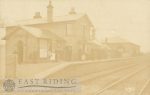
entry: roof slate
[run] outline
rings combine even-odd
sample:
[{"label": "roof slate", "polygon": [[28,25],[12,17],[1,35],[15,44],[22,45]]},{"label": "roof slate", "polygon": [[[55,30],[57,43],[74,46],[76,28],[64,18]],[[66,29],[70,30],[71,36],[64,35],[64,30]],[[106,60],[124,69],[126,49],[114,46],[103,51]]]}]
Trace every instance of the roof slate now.
[{"label": "roof slate", "polygon": [[107,38],[102,42],[113,43],[129,43],[129,41],[123,38],[117,36],[115,37],[111,37]]},{"label": "roof slate", "polygon": [[[28,25],[37,24],[41,24],[48,23],[48,22],[47,18],[39,18],[37,19],[29,19],[25,20],[17,21],[17,23],[9,24],[6,26],[10,26],[21,25]],[[53,17],[53,22],[51,23],[61,22],[72,21],[77,20],[86,15],[84,14],[73,14],[71,15],[57,16]]]},{"label": "roof slate", "polygon": [[139,46],[139,45],[129,41],[126,39],[122,38],[118,36],[113,36],[115,37],[110,37],[105,39],[103,42],[103,43],[112,44],[119,44],[117,43],[122,44],[130,44],[136,46],[140,47]]},{"label": "roof slate", "polygon": [[38,28],[27,26],[20,26],[20,27],[29,33],[38,38],[42,38],[49,39],[61,40],[64,41],[64,39],[53,33],[52,32],[47,30],[43,30]]},{"label": "roof slate", "polygon": [[[24,30],[26,31],[24,32],[27,32],[33,36],[37,38],[51,39],[63,41],[66,41],[64,39],[55,34],[48,30],[44,30],[37,28],[29,26],[20,26],[17,28],[20,28]],[[15,34],[13,33],[17,31],[14,31],[14,32],[7,34],[3,39],[5,40],[11,36],[13,34]]]}]

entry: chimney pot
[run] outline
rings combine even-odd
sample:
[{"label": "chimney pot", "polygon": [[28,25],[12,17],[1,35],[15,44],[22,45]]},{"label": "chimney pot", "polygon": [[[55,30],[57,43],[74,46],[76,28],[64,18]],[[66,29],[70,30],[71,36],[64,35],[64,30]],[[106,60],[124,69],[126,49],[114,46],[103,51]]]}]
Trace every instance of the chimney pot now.
[{"label": "chimney pot", "polygon": [[40,14],[40,12],[36,12],[33,18],[36,19],[42,18]]},{"label": "chimney pot", "polygon": [[70,12],[68,13],[71,15],[76,14],[75,8],[71,8]]}]

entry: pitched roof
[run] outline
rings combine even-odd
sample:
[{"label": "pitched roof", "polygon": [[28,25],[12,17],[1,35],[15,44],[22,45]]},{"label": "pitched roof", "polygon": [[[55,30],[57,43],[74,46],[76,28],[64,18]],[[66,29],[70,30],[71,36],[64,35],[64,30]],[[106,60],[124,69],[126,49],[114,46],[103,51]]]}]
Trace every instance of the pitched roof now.
[{"label": "pitched roof", "polygon": [[32,27],[26,26],[20,26],[20,27],[29,33],[36,37],[40,37],[47,38],[43,35],[43,31],[40,30],[40,29]]},{"label": "pitched roof", "polygon": [[97,40],[93,40],[88,42],[90,44],[94,44],[92,45],[97,46],[102,49],[111,49],[105,44],[104,44]]},{"label": "pitched roof", "polygon": [[[50,31],[46,30],[44,30],[37,28],[29,26],[20,26],[18,27],[24,30],[35,37],[40,38],[53,39],[57,40],[66,41],[64,39],[55,34]],[[6,35],[4,38],[5,39],[6,39],[13,34],[15,34],[13,33],[17,31],[15,31],[11,33]]]},{"label": "pitched roof", "polygon": [[29,33],[38,38],[42,38],[51,39],[56,39],[54,40],[58,39],[56,40],[66,41],[64,39],[57,35],[48,30],[45,30],[33,27],[27,26],[20,26],[21,28],[25,30]]},{"label": "pitched roof", "polygon": [[[29,19],[25,20],[17,21],[18,22],[13,24],[9,24],[6,26],[10,26],[21,25],[28,25],[37,24],[41,24],[48,23],[48,22],[47,18],[40,18],[36,19]],[[86,15],[84,14],[74,14],[70,15],[58,16],[53,17],[53,23],[60,22],[72,21],[77,20]]]},{"label": "pitched roof", "polygon": [[129,41],[123,38],[117,36],[113,37],[105,38],[106,39],[102,42],[113,43],[131,43]]},{"label": "pitched roof", "polygon": [[120,43],[121,44],[131,44],[132,45],[140,47],[139,46],[139,45],[129,41],[126,39],[122,38],[118,36],[114,36],[116,37],[112,37],[106,38],[103,42],[103,43],[116,44]]}]

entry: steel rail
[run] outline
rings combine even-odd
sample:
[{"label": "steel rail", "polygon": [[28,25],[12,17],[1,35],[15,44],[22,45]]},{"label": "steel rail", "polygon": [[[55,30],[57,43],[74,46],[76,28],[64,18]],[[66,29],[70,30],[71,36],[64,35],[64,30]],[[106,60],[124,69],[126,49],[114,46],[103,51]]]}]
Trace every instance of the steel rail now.
[{"label": "steel rail", "polygon": [[106,90],[114,86],[115,85],[116,85],[123,81],[136,74],[146,68],[144,66],[144,68],[137,70],[134,72],[133,72],[126,76],[122,78],[121,78],[118,80],[114,82],[102,89],[95,91],[97,92],[93,95],[98,95],[105,91]]},{"label": "steel rail", "polygon": [[80,82],[84,82],[84,81],[98,77],[106,75],[109,75],[118,71],[124,70],[125,69],[130,68],[139,64],[130,64],[126,65],[126,66],[115,69],[103,72],[98,72],[90,74],[89,75],[80,77]]},{"label": "steel rail", "polygon": [[150,83],[150,79],[146,81],[144,85],[140,91],[138,95],[142,95],[147,87]]}]

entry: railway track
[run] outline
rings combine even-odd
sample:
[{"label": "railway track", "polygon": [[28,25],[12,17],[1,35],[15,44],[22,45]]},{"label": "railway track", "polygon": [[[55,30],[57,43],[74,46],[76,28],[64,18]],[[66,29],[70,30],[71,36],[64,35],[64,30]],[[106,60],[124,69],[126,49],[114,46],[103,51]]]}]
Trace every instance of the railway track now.
[{"label": "railway track", "polygon": [[[100,91],[98,92],[102,92],[106,90],[106,91],[110,88],[112,88],[110,87],[116,85],[116,82],[119,82],[124,79],[124,77],[130,73],[131,72],[135,70],[131,70],[136,68],[130,68],[129,70],[129,68],[126,70],[121,70],[123,71],[113,73],[106,76],[100,76],[93,78],[95,79],[91,79],[87,81],[86,81],[83,83],[85,87],[84,92],[85,90],[86,95],[92,95],[97,92]],[[79,94],[82,95],[84,94]],[[89,89],[91,90],[88,90]]]},{"label": "railway track", "polygon": [[[83,89],[88,91],[92,90],[92,85],[94,90],[95,89],[91,82],[91,81],[95,81],[93,83],[93,84],[98,85],[97,88],[100,85],[96,82],[95,83],[96,78],[97,80],[97,81],[101,81],[103,79],[105,80],[106,79],[106,81],[102,81],[106,83],[106,85],[102,87],[98,90],[97,89],[96,87],[96,89],[97,91],[96,91],[93,93],[83,93],[78,95],[100,95],[95,93],[97,92],[101,93],[102,93],[114,86],[117,85],[121,84],[121,82],[126,80],[131,77],[139,73],[140,72],[144,71],[144,68],[148,68],[146,66],[145,64],[140,64],[143,63],[145,63],[142,58],[142,61],[140,58],[137,58],[135,62],[135,60],[131,60],[133,61],[126,59],[128,60],[123,60],[125,63],[125,61],[129,61],[131,63],[127,64],[123,65],[125,66],[121,65],[123,66],[120,65],[120,67],[112,68],[107,68],[107,69],[103,71],[93,72],[95,73],[90,73],[86,75],[81,76],[79,79],[80,79],[82,84],[85,85],[82,87],[91,86],[91,88],[88,87]],[[114,80],[116,81],[112,80],[111,81],[111,77],[115,77],[117,78]],[[117,77],[113,74],[117,74],[117,73],[121,73],[123,74],[118,74],[118,76]],[[110,95],[108,94],[99,94],[102,95]],[[129,72],[125,72],[128,71],[129,68],[131,69]],[[144,66],[145,65],[145,66],[146,67],[142,68],[140,68]],[[109,78],[105,78],[105,77],[110,77],[110,80]],[[139,67],[138,69],[134,67]],[[98,79],[100,78],[100,80],[98,80]],[[144,79],[143,82],[145,81]],[[100,84],[101,87],[102,85]],[[111,94],[114,95],[116,94]],[[137,95],[139,94],[134,94]],[[121,63],[121,60],[120,61]],[[88,90],[89,89],[91,90]]]},{"label": "railway track", "polygon": [[[99,63],[100,62],[93,63],[93,65],[97,65],[95,70],[94,67],[91,67],[92,61],[86,64],[75,64],[71,65],[72,68],[68,67],[64,69],[64,73],[62,73],[63,70],[58,72],[56,75],[59,74],[63,77],[66,72],[65,70],[69,71],[70,70],[75,70],[77,71],[67,73],[68,78],[71,75],[71,78],[78,76],[78,80],[79,78],[81,81],[81,85],[82,87],[82,83],[85,87],[87,86],[87,88],[85,88],[82,91],[84,92],[74,93],[66,93],[68,92],[62,93],[46,93],[43,95],[144,95],[149,95],[150,80],[148,79],[142,80],[142,82],[140,85],[139,89],[140,89],[137,94],[116,94],[110,93],[108,94],[104,93],[110,90],[116,90],[121,91],[123,89],[124,83],[128,82],[128,84],[131,83],[127,81],[131,78],[132,78],[136,79],[139,73],[143,72],[145,70],[149,67],[149,65],[145,66],[142,65],[144,64],[138,64],[144,62],[142,61],[138,62],[138,58],[136,61],[131,59],[127,59],[125,60],[121,60],[115,61],[111,63],[111,61],[107,62],[103,62]],[[86,69],[85,68],[84,66],[86,66],[89,65],[90,69],[88,73],[88,68]],[[44,94],[43,93],[39,93],[35,94],[33,93],[32,95],[42,95]],[[107,68],[102,68],[101,70],[101,66],[110,66]],[[73,76],[74,72],[78,72],[80,73],[80,75],[76,75],[79,73],[77,73],[74,75]],[[132,91],[134,89],[130,88],[129,87],[128,91]],[[82,72],[83,71],[87,70],[87,72],[82,74],[81,75]],[[119,87],[122,87],[121,90],[118,90]],[[32,94],[23,94],[26,95],[30,95]],[[99,66],[100,70],[98,70],[98,66]],[[93,88],[95,89],[94,91],[91,89]],[[21,94],[15,94],[18,95],[23,95]],[[67,70],[67,68],[70,68],[70,69]],[[89,91],[90,92],[87,92],[85,91]],[[107,64],[107,65],[104,64],[108,63]],[[72,67],[76,66],[75,67],[75,68]],[[85,69],[86,70],[84,70],[81,69]],[[131,79],[132,81],[134,80],[132,79]],[[50,78],[52,77],[47,77]],[[100,81],[103,80],[102,82]],[[100,82],[102,83],[97,83]],[[78,69],[79,67],[80,69]],[[68,75],[69,73],[70,75]],[[91,70],[93,71],[90,71]],[[137,82],[138,84],[138,81]],[[91,82],[93,83],[90,83]],[[95,87],[97,88],[94,88]]]},{"label": "railway track", "polygon": [[[106,91],[107,91],[114,87],[116,85],[118,85],[122,83],[122,82],[127,80],[131,77],[133,77],[140,72],[147,68],[148,67],[144,67],[142,68],[137,70],[123,77],[122,77],[115,81],[111,83],[103,88],[96,91],[93,95],[106,95],[104,94],[102,93]],[[144,95],[142,94],[144,90],[149,83],[149,81],[147,81],[139,93],[139,95]],[[110,94],[111,94],[111,93],[110,92]],[[113,95],[113,94],[112,93],[112,95]],[[114,93],[114,95],[115,95],[115,94]],[[117,95],[117,94],[116,93],[116,95]],[[133,93],[133,95],[134,95],[134,94]],[[136,95],[136,94],[135,93],[135,95]]]},{"label": "railway track", "polygon": [[125,70],[129,68],[131,68],[139,65],[137,64],[127,64],[124,66],[122,66],[118,68],[113,69],[109,69],[109,67],[106,71],[94,72],[96,73],[89,74],[85,76],[80,77],[80,82],[83,82],[97,77],[103,76],[103,77],[107,75],[107,76],[112,74],[113,73],[119,72],[120,71]]},{"label": "railway track", "polygon": [[144,84],[140,91],[138,95],[149,95],[150,93],[145,90],[149,87],[147,86],[150,86],[150,79],[148,79]]},{"label": "railway track", "polygon": [[[126,81],[130,78],[133,77],[142,72],[147,68],[147,66],[143,66],[142,68],[142,65],[134,64],[130,65],[132,64],[128,65],[130,64],[127,65],[126,63],[127,66],[121,67],[117,69],[115,69],[109,72],[101,74],[95,73],[97,74],[90,76],[92,77],[88,76],[89,79],[86,79],[82,81],[83,83],[84,84],[89,84],[90,87],[91,85],[91,88],[85,89],[84,90],[88,91],[90,92],[85,92],[83,91],[83,93],[77,94],[78,93],[74,94],[65,94],[68,95],[150,95],[148,94],[142,94],[145,89],[146,87],[144,86],[146,86],[150,83],[148,83],[149,81],[146,82],[143,87],[143,90],[141,88],[141,91],[138,93],[142,93],[140,94],[114,94],[110,92],[111,93],[107,94],[102,92],[108,91],[112,88],[118,85],[122,85],[122,82]],[[88,83],[92,81],[94,81],[96,78],[97,80],[100,76],[102,80],[104,78],[105,81],[103,81],[107,83],[104,87],[102,87],[94,92],[91,92],[89,91],[92,91],[92,87],[94,88],[94,86]],[[105,77],[110,76],[116,76],[113,74],[118,74],[119,76],[120,77],[116,77],[116,79],[112,81],[108,82],[110,81],[107,81],[107,79],[105,80]],[[92,82],[96,85],[100,85],[96,82]],[[132,89],[130,88],[128,89],[126,89],[132,91]],[[136,68],[136,66],[138,67],[140,68]],[[101,81],[100,79],[99,81]],[[88,82],[86,82],[87,80]],[[101,84],[100,86],[102,86]],[[109,80],[109,77],[108,78]],[[84,83],[85,82],[87,83]],[[85,85],[86,86],[88,85]],[[118,91],[119,93],[119,90]]]}]

